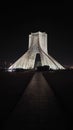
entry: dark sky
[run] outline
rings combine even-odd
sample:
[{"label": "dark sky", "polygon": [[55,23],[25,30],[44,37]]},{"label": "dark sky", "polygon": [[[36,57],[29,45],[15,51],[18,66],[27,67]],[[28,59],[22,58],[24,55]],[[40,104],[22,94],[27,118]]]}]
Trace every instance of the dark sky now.
[{"label": "dark sky", "polygon": [[26,52],[28,47],[28,35],[32,32],[41,31],[45,31],[48,35],[48,52],[58,61],[62,64],[65,65],[73,65],[73,21],[71,11],[73,10],[68,9],[65,4],[64,1],[63,3],[59,3],[39,4],[33,3],[35,4],[28,3],[30,4],[25,4],[24,8],[0,8],[0,60],[14,61],[16,60]]}]

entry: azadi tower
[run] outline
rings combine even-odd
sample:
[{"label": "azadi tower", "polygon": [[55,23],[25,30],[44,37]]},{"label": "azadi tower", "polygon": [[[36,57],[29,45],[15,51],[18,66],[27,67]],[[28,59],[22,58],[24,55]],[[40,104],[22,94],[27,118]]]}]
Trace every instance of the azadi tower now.
[{"label": "azadi tower", "polygon": [[57,69],[64,69],[64,67],[60,64],[52,57],[48,54],[47,45],[47,34],[44,32],[37,32],[35,33],[31,33],[29,36],[29,43],[27,52],[17,60],[14,64],[9,67],[9,69],[19,68],[28,69],[34,69],[38,67],[38,66],[42,66],[47,65],[52,69],[56,70]]}]

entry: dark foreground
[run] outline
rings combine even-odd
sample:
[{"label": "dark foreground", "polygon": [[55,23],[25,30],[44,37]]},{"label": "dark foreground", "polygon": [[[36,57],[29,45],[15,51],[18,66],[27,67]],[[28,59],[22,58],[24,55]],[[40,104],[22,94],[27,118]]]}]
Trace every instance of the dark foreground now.
[{"label": "dark foreground", "polygon": [[59,130],[65,129],[69,129],[69,130],[73,128],[73,70],[64,70],[60,71],[38,71],[40,72],[35,71],[17,72],[18,73],[14,72],[10,73],[6,72],[0,73],[0,130],[6,130],[4,129],[11,130],[29,130],[27,129],[36,130],[43,130],[41,129],[47,130],[55,129],[55,128]]}]

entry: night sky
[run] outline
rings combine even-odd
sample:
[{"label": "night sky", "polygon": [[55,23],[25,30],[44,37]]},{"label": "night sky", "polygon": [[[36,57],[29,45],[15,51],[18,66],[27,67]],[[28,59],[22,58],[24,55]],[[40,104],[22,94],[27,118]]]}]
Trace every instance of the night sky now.
[{"label": "night sky", "polygon": [[52,56],[59,62],[63,65],[68,65],[72,66],[73,64],[73,21],[72,17],[71,10],[67,10],[69,9],[65,6],[65,3],[58,3],[40,4],[36,4],[35,2],[33,6],[30,2],[29,4],[25,4],[24,8],[0,8],[0,60],[4,60],[8,61],[13,62],[15,61],[27,51],[28,45],[28,35],[32,32],[43,31],[47,33],[48,35],[48,51],[51,56]]}]

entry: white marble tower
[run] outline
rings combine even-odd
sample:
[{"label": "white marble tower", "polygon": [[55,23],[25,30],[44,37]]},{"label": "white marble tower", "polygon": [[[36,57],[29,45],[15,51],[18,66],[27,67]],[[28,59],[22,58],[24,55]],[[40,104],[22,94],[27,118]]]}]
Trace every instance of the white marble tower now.
[{"label": "white marble tower", "polygon": [[35,68],[40,65],[42,66],[47,65],[52,69],[63,69],[65,68],[61,65],[53,58],[48,54],[47,45],[47,34],[44,32],[37,32],[35,33],[31,33],[29,36],[29,43],[27,52],[17,60],[14,64],[9,67],[9,69],[20,68],[27,69],[31,69]]}]

